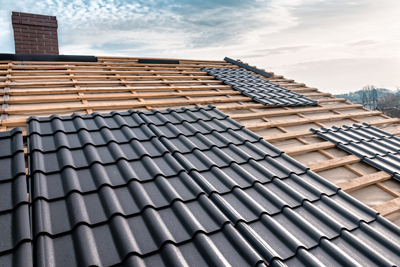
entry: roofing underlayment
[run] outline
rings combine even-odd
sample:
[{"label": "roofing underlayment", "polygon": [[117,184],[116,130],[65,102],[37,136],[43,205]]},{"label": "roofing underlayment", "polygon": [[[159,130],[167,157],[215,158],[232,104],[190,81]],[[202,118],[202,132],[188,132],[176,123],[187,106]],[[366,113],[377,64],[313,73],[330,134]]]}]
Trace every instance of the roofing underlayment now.
[{"label": "roofing underlayment", "polygon": [[[182,263],[228,263],[247,265],[259,263],[296,266],[318,260],[324,264],[347,265],[357,262],[362,265],[391,265],[397,262],[400,235],[395,225],[400,225],[400,183],[385,173],[312,133],[310,129],[366,122],[395,136],[400,136],[400,120],[346,101],[264,70],[251,73],[275,88],[286,88],[315,102],[318,106],[267,107],[205,72],[202,68],[238,70],[243,62],[169,59],[167,65],[160,59],[149,59],[114,57],[97,57],[97,62],[40,62],[0,61],[0,93],[3,97],[0,118],[0,131],[8,131],[20,126],[24,140],[23,151],[31,160],[24,162],[30,183],[31,219],[34,261],[40,265],[59,259],[86,264],[105,264],[122,262],[126,265],[143,262],[148,265]],[[180,108],[204,107],[211,104],[217,108],[189,110]],[[171,108],[179,111],[145,112],[155,109],[165,110]],[[30,116],[43,117],[30,119],[27,135],[26,121]],[[14,259],[21,259],[29,265],[30,260],[15,255]],[[4,251],[0,255],[1,260],[7,257]],[[362,206],[355,198],[373,209]],[[248,67],[245,74],[256,69]]]}]

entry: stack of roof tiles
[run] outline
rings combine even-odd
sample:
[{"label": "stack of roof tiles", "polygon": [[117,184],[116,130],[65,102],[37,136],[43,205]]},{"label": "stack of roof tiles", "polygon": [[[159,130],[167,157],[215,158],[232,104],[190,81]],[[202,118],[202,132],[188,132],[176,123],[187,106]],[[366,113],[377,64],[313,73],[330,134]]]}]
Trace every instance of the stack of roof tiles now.
[{"label": "stack of roof tiles", "polygon": [[32,266],[31,238],[29,220],[27,189],[27,184],[25,172],[25,165],[23,145],[22,132],[21,128],[16,128],[9,132],[0,132],[0,266]]},{"label": "stack of roof tiles", "polygon": [[213,76],[228,85],[232,86],[232,88],[241,92],[241,93],[266,106],[295,106],[318,105],[317,101],[306,97],[300,94],[278,85],[256,75],[244,69],[224,68],[225,69],[215,68],[202,68],[202,70]]},{"label": "stack of roof tiles", "polygon": [[311,129],[312,132],[324,139],[333,143],[338,147],[360,158],[365,162],[380,170],[384,171],[400,182],[400,169],[399,165],[400,159],[400,138],[397,137],[385,131],[375,127],[367,123],[363,123],[362,125],[354,124],[351,126],[344,125],[340,127],[333,126],[332,128]]},{"label": "stack of roof tiles", "polygon": [[32,218],[34,261],[37,266],[54,265],[65,266],[82,265],[171,266],[224,265],[245,266],[265,265],[284,266],[344,265],[349,266],[392,266],[400,262],[399,247],[400,242],[399,229],[381,217],[374,211],[351,197],[213,107],[145,112],[135,111],[105,114],[75,115],[66,117],[30,118],[28,122],[28,142],[32,197]]}]

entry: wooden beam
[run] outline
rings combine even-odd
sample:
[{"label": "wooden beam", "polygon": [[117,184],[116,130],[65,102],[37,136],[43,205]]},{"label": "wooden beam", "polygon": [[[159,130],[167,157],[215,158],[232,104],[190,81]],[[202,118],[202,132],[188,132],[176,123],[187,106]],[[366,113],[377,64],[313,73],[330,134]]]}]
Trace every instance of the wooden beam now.
[{"label": "wooden beam", "polygon": [[[1,123],[1,125],[9,127],[22,127],[26,125],[26,119],[31,115],[27,115],[25,118],[11,119],[2,120]],[[264,106],[261,104],[245,104],[241,105],[229,105],[218,107],[219,110],[235,110],[242,109],[259,108],[260,106]]]},{"label": "wooden beam", "polygon": [[199,103],[203,104],[222,103],[226,103],[240,101],[249,101],[252,99],[248,97],[224,98],[221,97],[217,98],[206,99],[186,100],[172,100],[150,101],[138,102],[134,101],[106,103],[82,104],[78,104],[47,106],[43,105],[43,106],[8,108],[2,109],[2,113],[13,114],[28,113],[41,112],[68,111],[87,109],[99,109],[122,108],[133,108],[149,106],[183,105],[189,105]]},{"label": "wooden beam", "polygon": [[316,122],[324,121],[328,121],[344,119],[355,117],[360,117],[378,115],[382,113],[379,111],[371,111],[369,112],[357,113],[343,114],[339,115],[321,116],[316,117],[304,118],[286,120],[267,122],[263,123],[245,124],[246,128],[250,129],[269,128],[280,126],[298,125],[301,124]]},{"label": "wooden beam", "polygon": [[383,203],[373,207],[373,209],[380,213],[380,215],[385,216],[387,216],[396,212],[400,211],[400,197],[399,197],[397,198],[396,198],[387,202]]},{"label": "wooden beam", "polygon": [[395,197],[400,197],[400,193],[393,189],[387,186],[387,185],[380,182],[379,182],[375,184],[376,186]]},{"label": "wooden beam", "polygon": [[312,93],[303,93],[301,94],[308,97],[317,96],[332,96],[332,94],[328,93],[318,92],[314,92]]},{"label": "wooden beam", "polygon": [[242,114],[232,115],[231,118],[236,119],[248,119],[252,118],[265,117],[282,116],[295,114],[300,113],[310,113],[314,112],[327,111],[335,109],[343,109],[356,108],[360,108],[364,107],[360,104],[356,104],[358,105],[342,105],[326,107],[307,107],[298,109],[282,110],[276,110],[266,111],[255,113]]},{"label": "wooden beam", "polygon": [[331,148],[335,147],[335,144],[331,142],[327,141],[328,142],[324,142],[306,145],[302,145],[288,148],[284,149],[284,152],[289,155],[294,155],[307,153],[312,151],[316,151],[318,150]]},{"label": "wooden beam", "polygon": [[330,169],[348,164],[356,163],[357,162],[361,161],[361,159],[353,155],[349,155],[349,156],[342,157],[340,158],[336,158],[316,163],[307,165],[312,171],[316,172]]},{"label": "wooden beam", "polygon": [[[301,137],[314,135],[311,131],[307,130],[302,130],[304,131],[297,131],[285,133],[263,136],[263,139],[270,142],[284,140]],[[400,119],[396,118],[392,118],[382,121],[376,121],[370,122],[371,125],[376,126],[380,124],[393,123],[399,122],[400,120]],[[395,134],[400,134],[400,129],[391,129],[386,131],[389,131],[387,132],[397,135]]]},{"label": "wooden beam", "polygon": [[351,192],[366,186],[385,181],[390,179],[391,177],[392,176],[382,171],[379,171],[379,172],[359,177],[343,182],[337,184],[337,186],[341,188],[346,192]]},{"label": "wooden beam", "polygon": [[[188,76],[181,74],[183,75],[167,76],[152,76],[124,75],[117,76],[103,75],[82,75],[74,76],[74,78],[79,80],[86,79],[100,79],[98,80],[107,79],[118,79],[120,77],[124,79],[145,80],[149,80],[166,79],[190,79],[192,80],[196,78],[199,79],[212,79],[213,76]],[[70,79],[69,76],[63,75],[59,75],[55,76],[51,75],[44,76],[14,76],[9,79],[13,81],[24,80],[38,80],[55,79],[59,80]],[[0,77],[0,81],[2,79],[6,80],[6,77]],[[69,73],[72,74],[74,73]]]},{"label": "wooden beam", "polygon": [[[12,70],[10,73],[12,75],[21,75],[21,76],[27,74],[37,74],[41,75],[46,74],[86,74],[84,75],[92,74],[96,75],[97,74],[134,74],[138,75],[143,74],[152,74],[147,70],[108,70],[74,70],[69,70]],[[155,70],[151,73],[164,74],[205,74],[205,71],[187,70],[172,69],[170,70]],[[0,74],[4,75],[9,73],[7,71],[0,71]],[[36,77],[36,76],[25,76],[31,79]]]},{"label": "wooden beam", "polygon": [[276,134],[265,136],[263,136],[263,139],[270,142],[275,141],[285,140],[294,138],[312,135],[314,134],[312,132],[308,130],[305,130],[303,131],[290,132],[286,133]]},{"label": "wooden beam", "polygon": [[[27,95],[50,94],[62,94],[66,93],[89,92],[123,92],[130,91],[132,87],[136,91],[174,91],[176,87],[176,89],[184,91],[187,90],[208,90],[212,89],[233,90],[229,85],[224,85],[213,85],[207,86],[203,85],[185,86],[175,86],[173,88],[166,86],[147,86],[123,87],[82,87],[79,89],[71,87],[69,88],[46,88],[18,89],[14,88],[7,93],[10,95]],[[5,92],[4,90],[0,90],[0,94],[4,94]]]},{"label": "wooden beam", "polygon": [[166,84],[170,83],[183,84],[210,83],[214,82],[222,83],[218,80],[214,79],[210,76],[209,80],[204,80],[200,81],[196,80],[171,80],[165,81],[159,80],[149,81],[145,80],[141,81],[128,81],[124,82],[116,80],[110,81],[109,80],[105,81],[52,81],[44,82],[40,81],[34,82],[22,82],[18,83],[14,82],[10,82],[0,83],[0,86],[19,87],[40,87],[44,86],[65,85],[85,85],[108,84],[133,84]]},{"label": "wooden beam", "polygon": [[[234,95],[242,95],[239,91],[228,90],[224,91],[198,92],[184,92],[180,93],[176,92],[146,93],[139,93],[135,95],[131,93],[117,94],[98,94],[84,95],[52,96],[27,96],[23,97],[19,96],[14,96],[4,102],[9,104],[20,103],[30,103],[53,102],[61,102],[83,100],[108,100],[112,99],[116,100],[121,99],[153,98],[183,97],[186,96],[196,96],[200,97],[205,96],[209,96]],[[134,89],[134,87],[129,87],[130,91]],[[78,92],[81,94],[83,92]]]},{"label": "wooden beam", "polygon": [[[65,69],[69,68],[73,70],[78,70],[82,69],[86,70],[88,69],[93,70],[97,70],[110,69],[103,65],[90,65],[84,66],[71,64],[73,65],[15,65],[14,70],[38,70],[42,71],[49,70],[56,70]],[[114,66],[111,68],[118,70],[136,70],[140,71],[149,70],[180,70],[195,71],[199,71],[200,66],[193,65],[186,67],[173,67],[164,65],[162,66],[150,66],[144,67],[133,65],[128,66]],[[222,67],[218,66],[220,68]],[[26,63],[28,62],[23,62]]]},{"label": "wooden beam", "polygon": [[[333,102],[345,102],[348,100],[344,98],[328,98],[326,99],[321,99],[317,100],[318,103]],[[352,106],[353,105],[349,105],[350,109]]]},{"label": "wooden beam", "polygon": [[306,85],[303,83],[291,82],[293,83],[281,82],[275,82],[279,85],[283,87],[296,86],[301,87]]}]

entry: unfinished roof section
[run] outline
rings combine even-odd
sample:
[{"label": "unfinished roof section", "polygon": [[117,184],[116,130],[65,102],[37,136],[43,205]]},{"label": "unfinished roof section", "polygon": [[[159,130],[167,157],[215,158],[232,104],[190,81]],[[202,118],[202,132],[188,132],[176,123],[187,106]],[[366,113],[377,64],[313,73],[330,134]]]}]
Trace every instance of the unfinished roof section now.
[{"label": "unfinished roof section", "polygon": [[37,266],[46,266],[51,260],[57,265],[69,266],[79,264],[87,265],[142,264],[150,266],[207,265],[216,266],[229,265],[233,266],[280,265],[284,262],[292,265],[300,257],[304,266],[324,263],[330,265],[342,264],[347,266],[356,262],[363,266],[394,265],[400,261],[398,228],[379,216],[376,212],[354,199],[242,126],[214,107],[143,112],[141,111],[30,119],[28,127],[33,196],[32,202],[34,251]]},{"label": "unfinished roof section", "polygon": [[318,107],[266,107],[204,72],[199,68],[229,68],[238,69],[238,66],[225,61],[187,60],[178,59],[180,64],[138,64],[139,58],[109,57],[98,57],[98,62],[34,62],[0,61],[0,93],[2,97],[1,120],[0,131],[9,130],[17,126],[26,127],[26,119],[31,116],[70,115],[75,112],[82,114],[97,112],[125,111],[131,108],[145,110],[201,106],[212,104],[235,120],[284,151],[325,178],[340,186],[344,190],[373,208],[395,223],[400,225],[400,186],[397,181],[389,180],[391,176],[362,162],[360,158],[336,148],[334,144],[314,135],[309,129],[337,125],[367,122],[396,136],[400,134],[399,119],[386,117],[380,111],[371,111],[326,93],[271,72],[270,78],[260,77],[318,102]]},{"label": "unfinished roof section", "polygon": [[216,68],[201,68],[209,74],[222,81],[226,84],[239,91],[243,94],[264,105],[270,107],[285,106],[305,106],[310,105],[317,106],[317,101],[307,98],[300,94],[280,86],[243,69],[232,69],[226,68],[222,69]]},{"label": "unfinished roof section", "polygon": [[325,139],[334,143],[338,147],[360,158],[365,162],[380,170],[384,171],[392,176],[396,180],[400,181],[400,169],[399,164],[400,160],[399,156],[400,146],[400,139],[392,134],[374,127],[367,123],[363,123],[362,125],[356,124],[352,126],[332,127],[331,129],[323,128],[319,130],[311,129],[312,132]]},{"label": "unfinished roof section", "polygon": [[32,261],[31,240],[28,208],[27,187],[25,171],[24,149],[23,144],[22,131],[20,128],[16,128],[11,131],[5,132],[0,132],[0,230],[0,266],[32,266]]}]

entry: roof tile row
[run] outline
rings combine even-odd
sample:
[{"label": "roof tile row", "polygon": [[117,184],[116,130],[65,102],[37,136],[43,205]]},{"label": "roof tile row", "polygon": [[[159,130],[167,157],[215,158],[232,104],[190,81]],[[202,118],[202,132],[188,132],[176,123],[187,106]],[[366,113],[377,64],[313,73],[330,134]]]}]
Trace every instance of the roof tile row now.
[{"label": "roof tile row", "polygon": [[380,170],[384,171],[393,176],[395,179],[400,181],[400,171],[399,167],[400,157],[400,139],[394,135],[373,126],[367,123],[363,123],[362,125],[356,124],[352,126],[343,125],[342,127],[322,128],[318,130],[314,129],[310,130],[324,139],[334,143],[338,147],[360,158],[365,162]]},{"label": "roof tile row", "polygon": [[8,132],[0,132],[0,266],[32,266],[31,236],[30,231],[27,192],[27,184],[25,172],[25,166],[23,145],[22,132],[22,128],[16,128]]},{"label": "roof tile row", "polygon": [[246,70],[242,69],[224,68],[225,69],[213,68],[202,68],[202,70],[229,85],[234,89],[239,91],[243,94],[264,105],[269,106],[293,106],[318,105],[317,101],[313,100],[302,95],[280,86],[256,75]]}]

